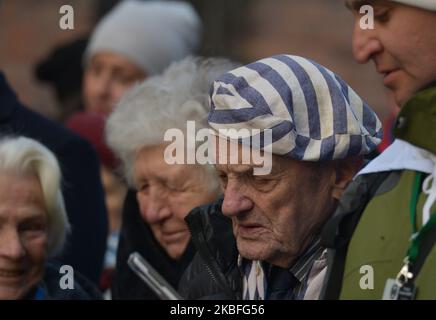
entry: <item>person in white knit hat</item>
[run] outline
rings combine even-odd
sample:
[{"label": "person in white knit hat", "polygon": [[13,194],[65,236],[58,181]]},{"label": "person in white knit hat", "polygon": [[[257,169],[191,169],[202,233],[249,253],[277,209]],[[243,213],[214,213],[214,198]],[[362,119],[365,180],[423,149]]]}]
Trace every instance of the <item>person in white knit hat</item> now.
[{"label": "person in white knit hat", "polygon": [[191,5],[187,3],[178,1],[141,1],[127,0],[120,3],[100,21],[90,39],[84,55],[85,70],[83,85],[83,96],[86,111],[109,114],[124,92],[135,83],[164,70],[171,62],[180,60],[189,55],[195,54],[200,42],[202,28],[200,19]]},{"label": "person in white knit hat", "polygon": [[[339,209],[324,230],[324,244],[329,248],[330,264],[322,297],[326,299],[430,299],[436,299],[436,76],[436,0],[377,0],[371,1],[347,0],[346,4],[356,18],[353,36],[353,54],[358,63],[374,62],[377,72],[382,75],[385,87],[391,91],[401,110],[397,118],[393,132],[396,139],[393,144],[364,168],[345,193]],[[363,15],[360,11],[361,5],[371,5],[374,10],[374,29],[362,29],[359,23]]]}]

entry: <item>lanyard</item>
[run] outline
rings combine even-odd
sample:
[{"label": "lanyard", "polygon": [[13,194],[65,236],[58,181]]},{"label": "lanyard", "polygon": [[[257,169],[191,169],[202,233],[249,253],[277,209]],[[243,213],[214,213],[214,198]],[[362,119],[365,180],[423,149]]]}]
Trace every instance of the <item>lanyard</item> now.
[{"label": "lanyard", "polygon": [[401,285],[413,279],[415,275],[410,272],[410,268],[419,256],[420,245],[423,238],[436,224],[436,215],[434,211],[426,224],[418,231],[416,224],[416,209],[422,183],[423,179],[423,175],[421,172],[417,172],[413,185],[412,190],[412,195],[410,203],[410,217],[412,228],[412,235],[410,240],[411,242],[404,260],[404,265],[400,271],[397,276],[397,281]]}]

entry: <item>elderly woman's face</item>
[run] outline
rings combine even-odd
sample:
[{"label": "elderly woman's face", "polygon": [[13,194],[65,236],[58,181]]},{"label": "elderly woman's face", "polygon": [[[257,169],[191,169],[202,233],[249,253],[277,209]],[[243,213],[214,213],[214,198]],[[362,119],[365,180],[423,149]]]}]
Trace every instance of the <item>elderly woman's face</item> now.
[{"label": "elderly woman's face", "polygon": [[42,189],[38,177],[31,175],[19,175],[12,173],[0,173],[0,299],[22,299],[42,279],[47,249],[47,225],[45,204]]},{"label": "elderly woman's face", "polygon": [[108,114],[112,111],[115,105],[119,100],[123,93],[128,89],[136,82],[144,79],[146,75],[140,68],[119,54],[107,52],[103,52],[93,55],[85,69],[83,85],[83,96],[86,111]]},{"label": "elderly woman's face", "polygon": [[190,238],[190,234],[184,219],[192,208],[213,201],[217,195],[217,191],[210,187],[209,175],[205,171],[204,167],[197,165],[168,165],[163,158],[165,146],[159,146],[145,147],[138,153],[134,166],[134,176],[137,189],[137,197],[142,217],[150,226],[155,237],[171,258],[178,260],[185,250]]}]

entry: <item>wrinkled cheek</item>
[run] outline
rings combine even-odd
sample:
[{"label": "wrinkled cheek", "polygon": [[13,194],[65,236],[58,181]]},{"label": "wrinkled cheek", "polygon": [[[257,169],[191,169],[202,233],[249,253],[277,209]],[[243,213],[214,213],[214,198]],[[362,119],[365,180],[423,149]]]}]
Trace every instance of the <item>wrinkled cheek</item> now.
[{"label": "wrinkled cheek", "polygon": [[292,223],[286,222],[282,222],[279,229],[274,230],[274,232],[271,232],[272,238],[272,242],[276,243],[278,247],[283,248],[283,251],[289,252],[294,251],[295,243],[299,236],[298,232]]},{"label": "wrinkled cheek", "polygon": [[148,223],[146,212],[146,209],[142,209],[141,207],[140,211],[140,215],[143,221],[147,223]]},{"label": "wrinkled cheek", "polygon": [[29,270],[28,282],[30,287],[37,285],[42,279],[44,275],[45,269],[45,264],[48,258],[48,241],[47,236],[42,236],[40,240],[33,243],[32,253],[31,260],[31,266],[32,264],[31,270]]},{"label": "wrinkled cheek", "polygon": [[149,225],[149,226],[153,234],[153,235],[159,243],[163,246],[164,246],[164,244],[162,240],[161,234],[161,230],[159,226],[158,225],[150,224]]},{"label": "wrinkled cheek", "polygon": [[149,223],[147,217],[147,213],[148,207],[145,200],[140,197],[138,197],[137,200],[139,208],[140,214],[141,217],[144,222]]},{"label": "wrinkled cheek", "polygon": [[164,248],[165,250],[172,259],[179,259],[183,254],[186,249],[187,245],[189,241],[189,236],[178,243],[167,244]]},{"label": "wrinkled cheek", "polygon": [[196,207],[201,204],[191,204],[179,203],[173,202],[170,197],[168,200],[168,206],[172,213],[173,213],[173,217],[178,220],[178,224],[186,226],[185,217]]}]

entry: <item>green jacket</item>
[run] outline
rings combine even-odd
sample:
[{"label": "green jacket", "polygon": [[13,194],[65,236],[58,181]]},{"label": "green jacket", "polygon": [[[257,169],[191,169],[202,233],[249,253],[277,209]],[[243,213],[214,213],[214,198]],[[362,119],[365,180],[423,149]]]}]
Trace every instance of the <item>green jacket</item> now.
[{"label": "green jacket", "polygon": [[[321,298],[328,299],[381,299],[387,278],[396,278],[402,266],[407,251],[412,230],[409,207],[414,179],[416,172],[407,170],[394,171],[361,175],[349,185],[334,216],[327,224],[323,233],[323,244],[328,248],[328,270]],[[436,85],[422,91],[409,100],[399,114],[394,132],[395,136],[436,155]],[[418,288],[416,299],[436,299],[436,249],[433,239],[432,246],[414,282]],[[362,289],[360,284],[363,277],[368,275],[367,271],[361,270],[361,266],[371,266],[373,271],[373,289]],[[418,200],[417,211],[417,223],[419,229],[422,225],[421,214],[426,195],[421,193]],[[436,205],[433,205],[432,212],[436,210]]]}]

